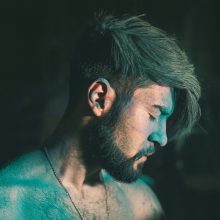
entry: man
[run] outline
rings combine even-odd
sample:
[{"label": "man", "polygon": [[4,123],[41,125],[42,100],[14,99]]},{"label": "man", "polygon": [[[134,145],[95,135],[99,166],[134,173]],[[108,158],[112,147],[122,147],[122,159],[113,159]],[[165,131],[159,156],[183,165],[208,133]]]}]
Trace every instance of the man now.
[{"label": "man", "polygon": [[151,190],[141,179],[141,170],[144,163],[157,149],[167,144],[167,137],[173,139],[188,133],[198,118],[200,111],[198,101],[200,94],[200,88],[192,67],[185,54],[177,45],[175,40],[162,31],[152,26],[143,20],[142,16],[136,17],[125,16],[120,18],[109,15],[97,15],[79,37],[73,57],[70,81],[70,90],[69,103],[65,114],[54,133],[39,150],[24,155],[0,171],[0,219],[127,219],[146,220],[159,219],[163,218],[163,212],[157,199]]}]

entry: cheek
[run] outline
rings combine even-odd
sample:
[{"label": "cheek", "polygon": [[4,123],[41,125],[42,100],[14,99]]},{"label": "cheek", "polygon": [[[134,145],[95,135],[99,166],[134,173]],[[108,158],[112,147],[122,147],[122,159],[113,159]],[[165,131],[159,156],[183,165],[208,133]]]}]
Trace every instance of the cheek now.
[{"label": "cheek", "polygon": [[130,131],[130,132],[136,136],[145,136],[150,128],[150,124],[148,118],[149,117],[140,110],[136,110],[133,114],[128,114],[131,116],[127,118],[127,127]]},{"label": "cheek", "polygon": [[121,146],[121,150],[125,153],[126,151],[127,156],[130,157],[134,156],[141,149],[142,149],[150,133],[151,128],[149,118],[147,114],[143,109],[139,108],[130,108],[125,111],[124,113],[117,133],[117,142],[118,146]]}]

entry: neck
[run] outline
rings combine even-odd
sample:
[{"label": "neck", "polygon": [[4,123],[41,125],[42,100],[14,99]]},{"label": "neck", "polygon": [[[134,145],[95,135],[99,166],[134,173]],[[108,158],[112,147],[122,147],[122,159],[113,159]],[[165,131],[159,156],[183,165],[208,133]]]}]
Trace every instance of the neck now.
[{"label": "neck", "polygon": [[97,185],[101,183],[99,174],[100,176],[101,167],[97,163],[93,163],[88,166],[85,162],[83,156],[82,150],[80,147],[80,137],[77,133],[69,135],[63,135],[56,133],[56,142],[54,137],[46,143],[48,155],[51,161],[53,167],[59,178],[60,178],[64,185],[73,188],[79,192],[82,192],[83,186],[88,185],[93,186]]}]

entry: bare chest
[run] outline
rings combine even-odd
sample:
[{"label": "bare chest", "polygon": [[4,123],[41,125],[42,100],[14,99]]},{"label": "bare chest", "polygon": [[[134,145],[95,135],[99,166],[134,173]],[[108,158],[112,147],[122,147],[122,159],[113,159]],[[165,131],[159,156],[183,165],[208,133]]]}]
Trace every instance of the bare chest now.
[{"label": "bare chest", "polygon": [[91,191],[89,190],[85,192],[84,198],[77,198],[72,192],[70,195],[69,205],[78,212],[78,216],[80,217],[80,214],[84,219],[93,220],[91,219],[101,220],[106,219],[104,220],[117,219],[135,219],[133,211],[132,206],[126,196],[123,192],[119,190],[117,192],[113,187],[109,186],[105,187],[107,188],[98,189],[100,190]]},{"label": "bare chest", "polygon": [[[4,218],[0,219],[15,219],[19,217],[21,219],[53,219],[62,220],[60,219],[70,220],[74,219],[76,220],[80,219],[93,220],[103,220],[124,219],[128,220],[132,219],[142,219],[137,217],[137,212],[135,210],[127,193],[119,188],[116,191],[112,186],[108,187],[106,192],[104,191],[97,192],[95,191],[88,191],[83,199],[78,199],[75,195],[71,194],[71,200],[69,197],[62,189],[58,188],[30,188],[14,189],[12,192],[11,190],[7,193],[2,193],[0,198],[4,198],[5,204],[6,204],[5,208],[0,210],[4,212]],[[10,218],[5,217],[10,212]]]}]

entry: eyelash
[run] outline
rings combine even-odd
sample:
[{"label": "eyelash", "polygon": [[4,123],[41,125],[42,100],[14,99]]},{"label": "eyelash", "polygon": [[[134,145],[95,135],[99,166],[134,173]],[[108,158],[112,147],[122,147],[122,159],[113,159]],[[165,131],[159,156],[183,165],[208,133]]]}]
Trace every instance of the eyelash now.
[{"label": "eyelash", "polygon": [[150,120],[154,121],[158,119],[154,116],[150,114]]}]

